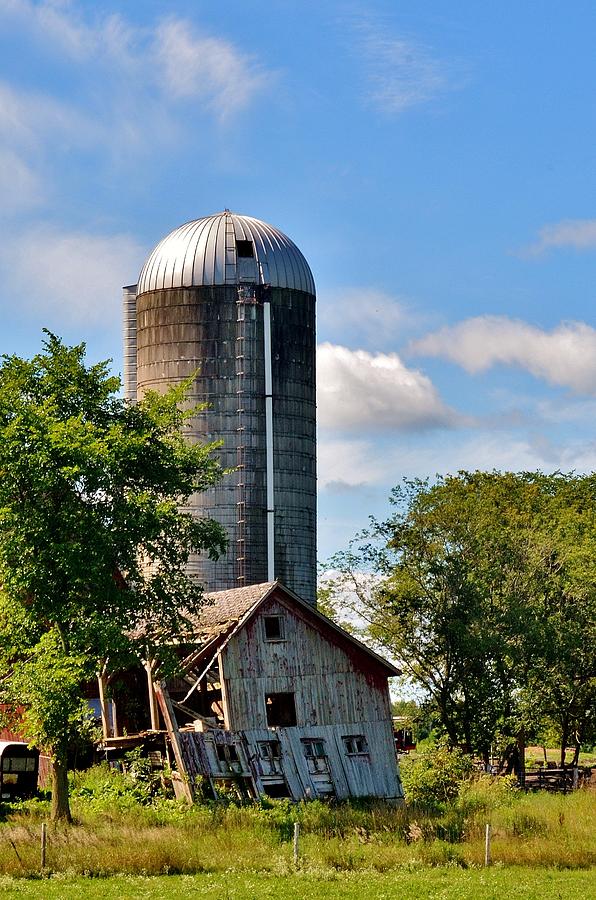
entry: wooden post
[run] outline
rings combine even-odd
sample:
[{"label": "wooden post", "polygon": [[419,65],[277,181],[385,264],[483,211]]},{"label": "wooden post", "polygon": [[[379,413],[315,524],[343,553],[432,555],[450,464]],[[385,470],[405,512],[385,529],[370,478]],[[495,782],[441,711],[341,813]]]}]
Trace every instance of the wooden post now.
[{"label": "wooden post", "polygon": [[148,686],[149,705],[151,722],[151,728],[154,732],[159,730],[159,717],[157,701],[154,687],[153,676],[153,668],[154,662],[151,660],[147,660],[144,664],[147,676]]},{"label": "wooden post", "polygon": [[489,823],[487,823],[485,833],[485,867],[490,866],[491,862],[491,827]]},{"label": "wooden post", "polygon": [[114,737],[119,737],[118,717],[116,701],[113,698],[111,701],[112,718],[113,728],[112,733]]},{"label": "wooden post", "polygon": [[294,825],[293,840],[293,861],[295,866],[299,865],[298,864],[299,856],[299,823],[295,821]]},{"label": "wooden post", "polygon": [[41,823],[41,871],[45,870],[46,864],[46,857],[47,835],[47,827],[46,823]]},{"label": "wooden post", "polygon": [[219,652],[217,657],[218,661],[219,677],[220,681],[222,698],[221,698],[224,721],[224,727],[226,730],[230,730],[229,707],[225,682],[224,673],[223,660],[221,652]]},{"label": "wooden post", "polygon": [[185,797],[191,805],[194,801],[194,797],[187,770],[183,758],[179,731],[173,707],[167,690],[163,682],[158,682],[154,684],[154,689],[170,740],[177,768],[180,775]]},{"label": "wooden post", "polygon": [[110,722],[107,702],[105,694],[105,690],[107,683],[104,665],[101,671],[97,673],[99,693],[100,709],[102,724],[103,739],[106,739],[112,736],[112,731],[110,726]]}]

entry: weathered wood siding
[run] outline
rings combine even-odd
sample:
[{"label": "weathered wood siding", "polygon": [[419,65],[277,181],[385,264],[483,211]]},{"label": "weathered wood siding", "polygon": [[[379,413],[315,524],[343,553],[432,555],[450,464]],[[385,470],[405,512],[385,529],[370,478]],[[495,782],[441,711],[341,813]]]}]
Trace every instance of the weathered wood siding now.
[{"label": "weathered wood siding", "polygon": [[[310,771],[303,744],[305,740],[323,740],[335,796],[339,799],[368,796],[389,799],[403,799],[403,791],[398,773],[391,722],[352,722],[338,725],[285,728],[277,728],[274,733],[267,729],[248,729],[243,732],[257,771],[262,772],[261,763],[258,759],[258,742],[277,738],[281,746],[281,768],[292,797],[296,800],[306,797],[316,798],[319,794],[317,780]],[[363,735],[367,742],[369,752],[357,756],[347,754],[342,737],[355,734]]]},{"label": "weathered wood siding", "polygon": [[[309,613],[288,604],[275,593],[221,650],[220,671],[226,707],[226,727],[245,736],[257,790],[263,790],[270,767],[259,758],[259,742],[278,739],[281,747],[280,765],[290,794],[295,799],[329,794],[330,783],[336,797],[367,796],[398,798],[403,796],[397,767],[386,670],[372,658],[345,639],[309,618]],[[267,727],[266,695],[271,693],[293,693],[296,710],[296,727]],[[272,615],[283,616],[283,640],[266,640],[264,618]],[[324,756],[316,766],[308,756],[304,741],[324,741]],[[344,739],[357,735],[365,741],[366,753],[350,753]]]},{"label": "weathered wood siding", "polygon": [[[331,725],[343,723],[387,722],[390,728],[391,714],[386,675],[374,662],[347,642],[341,646],[329,639],[305,619],[302,614],[273,596],[259,611],[230,641],[221,654],[227,704],[226,724],[232,730],[267,728],[265,697],[268,693],[294,692],[298,727]],[[265,641],[263,617],[267,615],[282,615],[284,619],[284,641]]]},{"label": "weathered wood siding", "polygon": [[[256,794],[266,793],[267,785],[283,779],[293,800],[333,796],[342,799],[350,797],[378,797],[388,799],[402,799],[403,793],[397,768],[391,728],[385,722],[376,722],[300,728],[252,729],[239,732],[227,732],[220,730],[206,733],[180,732],[180,742],[186,773],[193,784],[197,776],[205,776],[210,779],[245,778],[250,790]],[[347,754],[343,738],[355,734],[363,736],[367,742],[368,752],[356,755]],[[280,742],[280,755],[273,765],[263,759],[259,751],[259,742],[269,742],[273,738]],[[304,741],[323,741],[325,755],[314,767],[313,760],[306,757]],[[232,745],[236,749],[237,761],[229,765],[218,757],[217,747],[220,743]]]}]

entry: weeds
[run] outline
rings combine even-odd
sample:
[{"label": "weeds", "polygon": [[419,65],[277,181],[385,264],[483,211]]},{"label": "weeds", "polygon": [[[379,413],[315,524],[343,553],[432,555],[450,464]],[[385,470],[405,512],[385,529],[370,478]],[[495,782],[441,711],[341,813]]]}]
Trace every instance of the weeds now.
[{"label": "weeds", "polygon": [[[190,807],[156,794],[148,779],[118,773],[103,765],[73,777],[72,804],[77,825],[49,827],[47,865],[52,872],[85,873],[91,875],[132,874],[257,872],[280,876],[293,871],[291,840],[294,822],[300,822],[300,870],[345,873],[363,871],[386,872],[410,866],[479,866],[483,864],[485,823],[490,821],[493,831],[493,859],[500,864],[568,868],[588,867],[596,862],[596,841],[590,825],[594,794],[583,790],[567,796],[544,794],[526,795],[516,790],[510,781],[483,776],[460,779],[450,797],[432,802],[409,802],[398,808],[375,801],[331,804],[318,801],[297,804],[264,798],[258,803],[244,805],[230,799]],[[48,800],[41,799],[5,807],[0,826],[0,874],[17,876],[38,874],[40,822],[48,820]]]}]

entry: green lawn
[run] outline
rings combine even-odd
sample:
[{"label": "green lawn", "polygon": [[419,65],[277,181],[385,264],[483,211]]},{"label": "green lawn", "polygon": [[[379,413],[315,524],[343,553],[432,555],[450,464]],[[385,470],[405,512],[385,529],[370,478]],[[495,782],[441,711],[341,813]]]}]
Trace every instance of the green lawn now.
[{"label": "green lawn", "polygon": [[190,876],[166,876],[156,877],[120,876],[108,878],[58,877],[42,880],[0,879],[0,897],[5,898],[42,898],[48,900],[77,900],[81,897],[102,900],[120,900],[131,897],[137,900],[200,897],[204,900],[248,900],[252,898],[279,898],[285,900],[295,900],[323,898],[344,898],[348,900],[427,900],[509,900],[514,897],[524,900],[583,900],[596,895],[596,870],[570,870],[515,868],[467,869],[445,867],[405,869],[383,874],[368,872],[315,875],[311,873],[280,877],[258,874],[209,874]]}]

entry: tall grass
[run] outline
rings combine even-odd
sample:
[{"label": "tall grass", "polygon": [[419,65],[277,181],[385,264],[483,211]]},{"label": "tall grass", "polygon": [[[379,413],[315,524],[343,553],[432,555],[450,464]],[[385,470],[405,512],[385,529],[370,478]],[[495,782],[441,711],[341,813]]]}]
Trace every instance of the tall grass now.
[{"label": "tall grass", "polygon": [[[133,874],[259,872],[281,875],[293,872],[292,845],[293,822],[300,822],[300,868],[306,872],[388,871],[405,866],[435,866],[447,863],[464,867],[482,865],[484,854],[484,825],[490,821],[493,832],[493,861],[507,865],[583,868],[596,863],[596,839],[591,824],[595,794],[584,790],[567,796],[543,794],[526,795],[515,790],[505,780],[483,777],[465,781],[455,798],[432,807],[408,803],[398,808],[377,802],[328,805],[317,801],[292,805],[289,801],[267,801],[243,806],[232,803],[207,804],[190,808],[171,800],[152,797],[145,786],[100,766],[74,781],[73,808],[77,824],[72,827],[49,826],[47,866],[51,871],[105,875],[117,873]],[[40,823],[48,819],[48,802],[30,801],[7,810],[0,826],[0,874],[28,876],[38,872]]]}]

